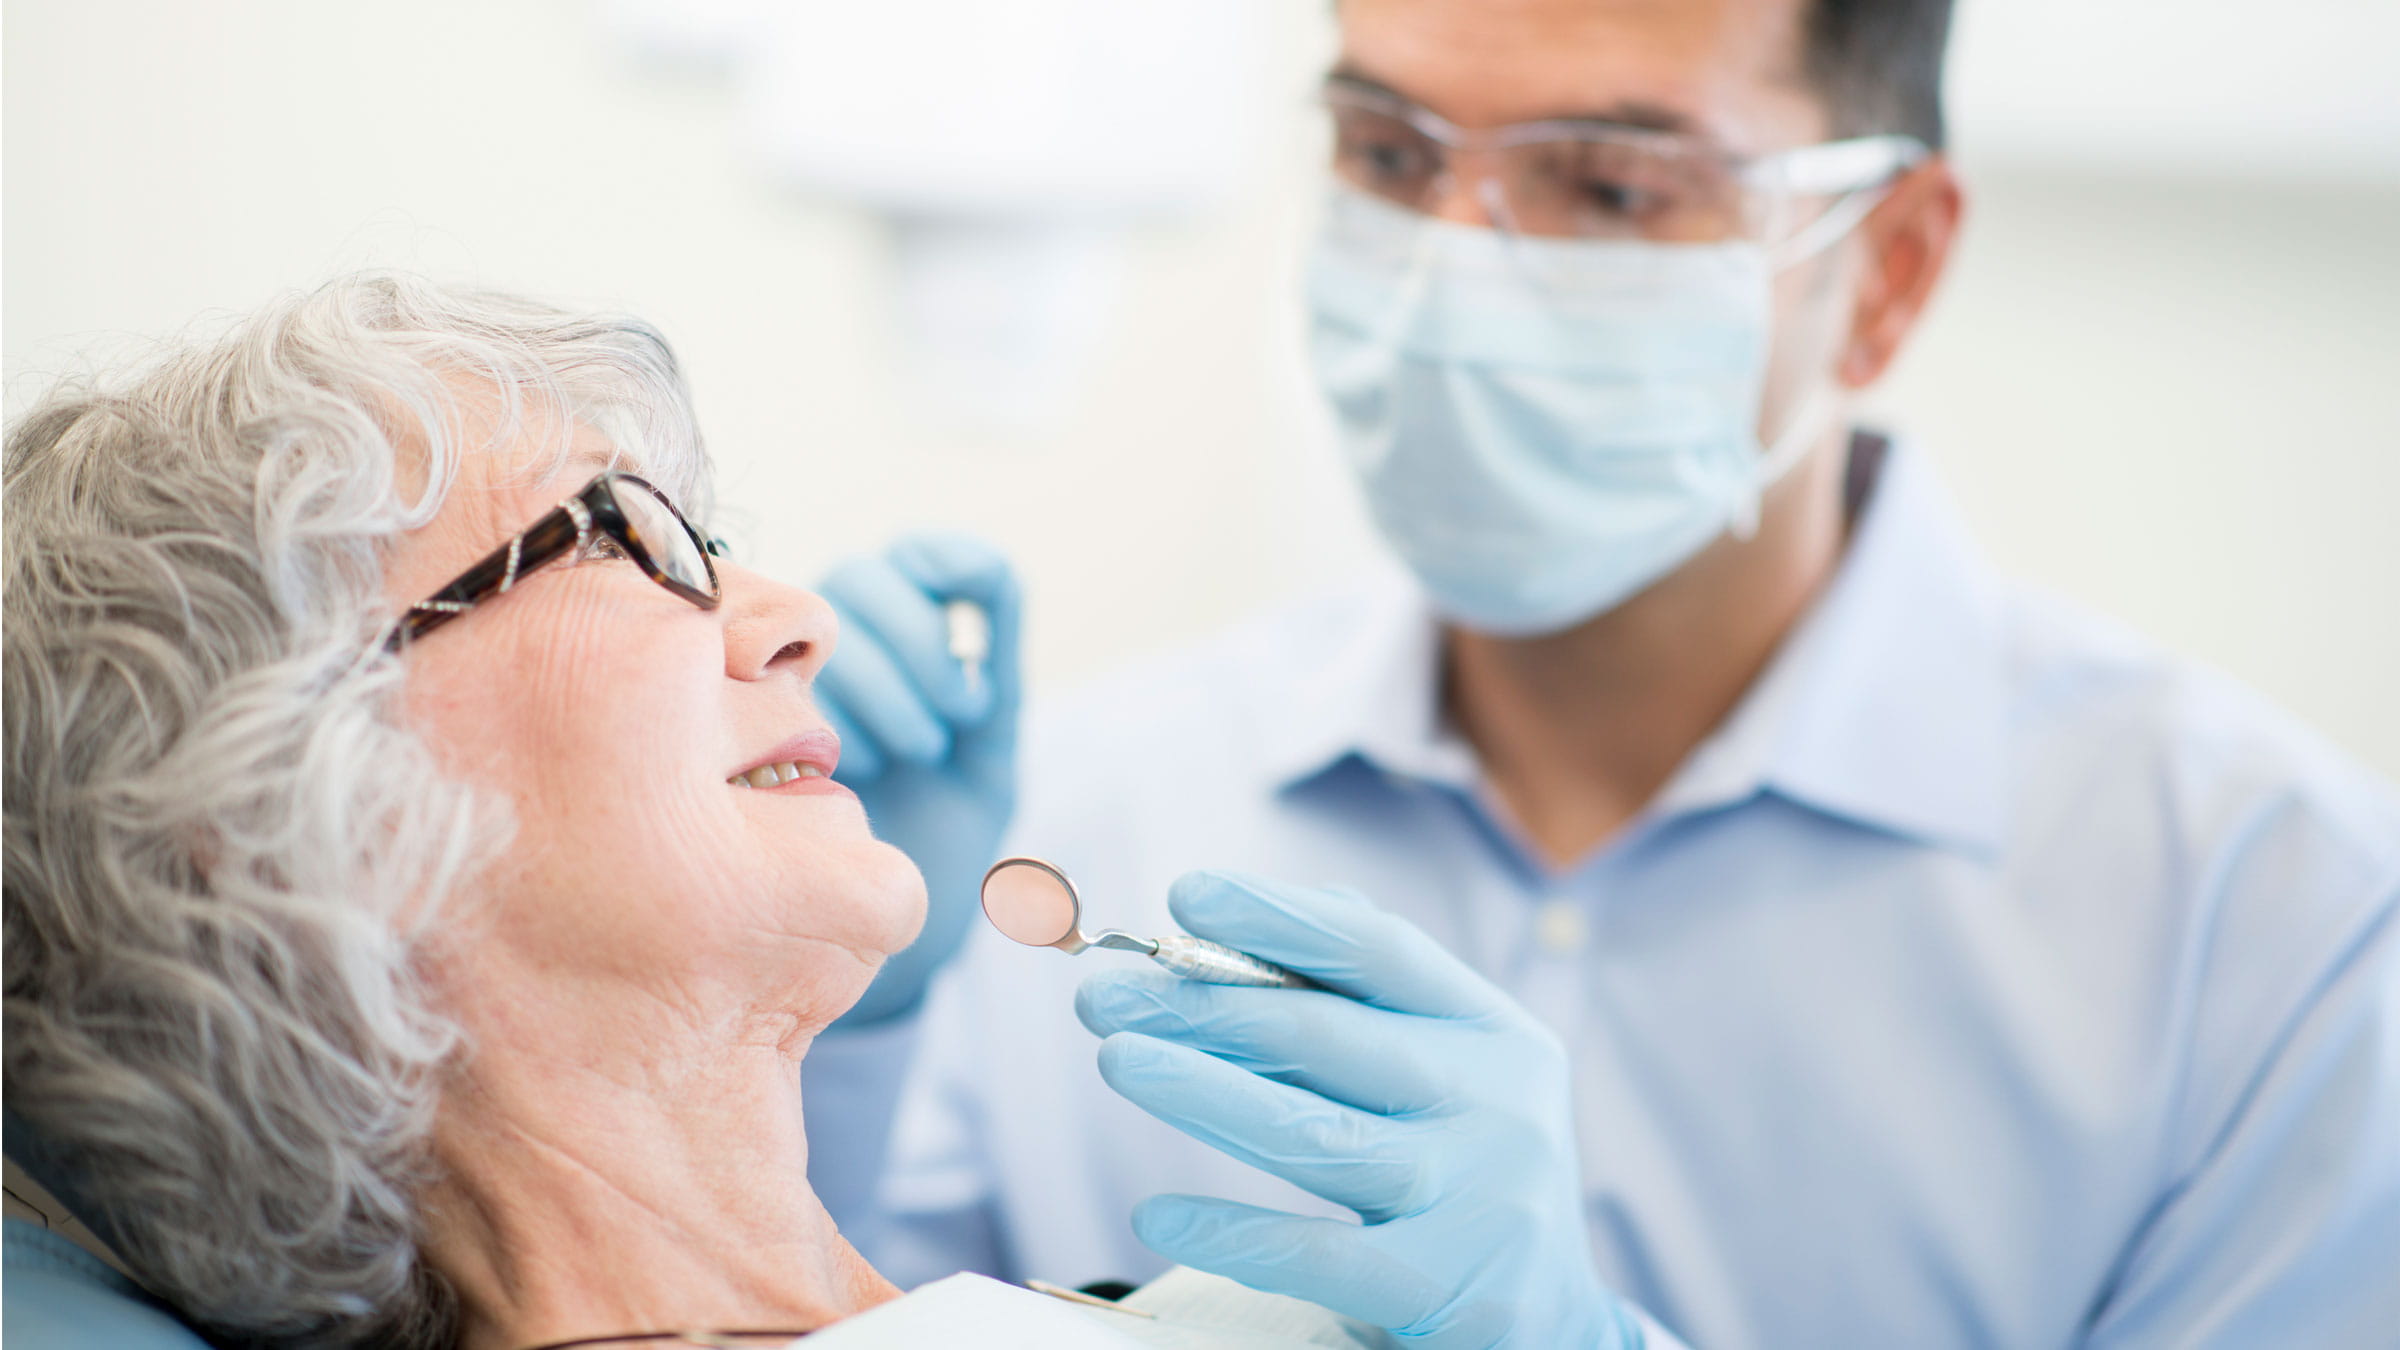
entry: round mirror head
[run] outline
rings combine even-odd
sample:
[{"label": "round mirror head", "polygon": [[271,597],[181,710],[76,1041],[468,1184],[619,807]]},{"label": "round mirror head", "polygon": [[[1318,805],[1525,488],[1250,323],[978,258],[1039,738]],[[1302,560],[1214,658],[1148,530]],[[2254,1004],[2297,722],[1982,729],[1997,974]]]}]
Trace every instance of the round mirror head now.
[{"label": "round mirror head", "polygon": [[982,906],[989,920],[1007,938],[1028,946],[1055,946],[1075,937],[1079,918],[1079,900],[1072,884],[1060,870],[1036,858],[1011,858],[1000,861],[988,871],[981,887]]}]

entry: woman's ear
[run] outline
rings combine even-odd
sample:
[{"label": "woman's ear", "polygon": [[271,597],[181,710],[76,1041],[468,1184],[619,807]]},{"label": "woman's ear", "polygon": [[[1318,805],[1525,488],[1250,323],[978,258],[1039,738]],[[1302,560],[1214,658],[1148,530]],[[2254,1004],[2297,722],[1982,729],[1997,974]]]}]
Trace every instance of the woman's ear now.
[{"label": "woman's ear", "polygon": [[1859,227],[1866,254],[1855,303],[1850,342],[1836,371],[1843,384],[1856,390],[1871,384],[1883,374],[1914,327],[1949,260],[1964,208],[1963,192],[1944,157],[1936,156],[1904,174]]}]

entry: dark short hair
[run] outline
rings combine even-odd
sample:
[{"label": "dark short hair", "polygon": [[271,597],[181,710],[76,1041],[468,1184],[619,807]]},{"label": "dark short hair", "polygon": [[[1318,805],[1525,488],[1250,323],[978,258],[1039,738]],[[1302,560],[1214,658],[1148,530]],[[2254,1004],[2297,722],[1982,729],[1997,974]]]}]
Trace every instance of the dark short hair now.
[{"label": "dark short hair", "polygon": [[1910,135],[1936,149],[1943,148],[1946,132],[1941,103],[1943,61],[1954,0],[1806,0],[1804,70],[1826,99],[1836,137],[1897,132]]}]

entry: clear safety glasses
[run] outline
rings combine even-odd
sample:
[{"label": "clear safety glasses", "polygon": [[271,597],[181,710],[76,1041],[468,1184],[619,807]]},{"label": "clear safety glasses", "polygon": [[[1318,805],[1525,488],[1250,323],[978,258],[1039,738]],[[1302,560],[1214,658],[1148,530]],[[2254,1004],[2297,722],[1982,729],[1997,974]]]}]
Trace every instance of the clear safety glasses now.
[{"label": "clear safety glasses", "polygon": [[1703,138],[1677,132],[1574,119],[1528,122],[1471,132],[1375,86],[1337,75],[1327,79],[1320,96],[1332,119],[1335,174],[1353,188],[1429,216],[1464,187],[1498,227],[1511,234],[1544,238],[1706,244],[1744,242],[1784,248],[1824,228],[1833,235],[1849,226],[1871,201],[1852,211],[1808,215],[1807,200],[1877,188],[1926,157],[1927,148],[1910,136],[1882,135],[1822,143],[1756,158],[1736,157]]}]

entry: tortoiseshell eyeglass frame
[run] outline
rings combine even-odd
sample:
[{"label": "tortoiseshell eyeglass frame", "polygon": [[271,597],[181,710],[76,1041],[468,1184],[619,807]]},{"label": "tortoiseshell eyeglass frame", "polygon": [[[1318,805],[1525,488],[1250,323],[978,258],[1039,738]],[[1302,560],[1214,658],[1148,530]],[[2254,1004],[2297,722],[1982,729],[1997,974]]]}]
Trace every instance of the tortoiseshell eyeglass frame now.
[{"label": "tortoiseshell eyeglass frame", "polygon": [[[587,485],[464,572],[431,597],[412,606],[387,638],[386,649],[394,652],[489,599],[506,592],[532,572],[560,558],[588,551],[597,536],[608,537],[658,585],[704,610],[714,610],[722,597],[712,558],[726,554],[723,540],[701,536],[661,490],[636,475],[612,471],[599,474]],[[619,491],[639,491],[654,497],[688,536],[707,575],[707,589],[698,589],[672,576],[660,563],[616,498]],[[672,541],[658,541],[662,547],[673,547]]]}]

